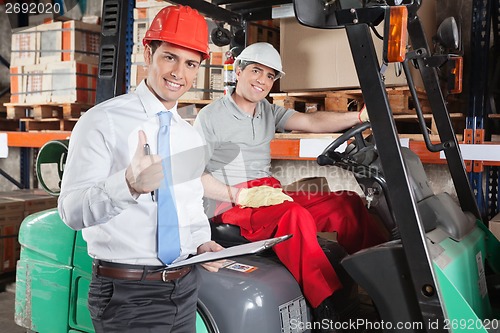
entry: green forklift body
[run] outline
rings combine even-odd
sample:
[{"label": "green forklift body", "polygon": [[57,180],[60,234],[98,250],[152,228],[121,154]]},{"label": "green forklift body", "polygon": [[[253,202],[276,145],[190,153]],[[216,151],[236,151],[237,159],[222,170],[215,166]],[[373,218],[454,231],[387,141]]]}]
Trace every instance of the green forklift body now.
[{"label": "green forklift body", "polygon": [[21,225],[19,235],[19,240],[22,250],[17,266],[16,287],[15,320],[17,324],[36,332],[47,332],[56,333],[69,331],[68,321],[70,308],[69,304],[72,293],[71,286],[73,254],[76,232],[59,222],[60,218],[56,209],[41,212],[28,216]]},{"label": "green forklift body", "polygon": [[499,242],[484,225],[481,221],[477,221],[477,227],[464,238],[458,242],[448,237],[438,244],[430,244],[431,252],[434,253],[433,264],[435,270],[446,315],[445,322],[445,328],[452,332],[487,332],[492,329],[498,329],[499,322],[494,316],[488,293],[485,270],[486,265],[494,268],[498,263],[498,252],[489,252],[488,249],[498,249]]}]

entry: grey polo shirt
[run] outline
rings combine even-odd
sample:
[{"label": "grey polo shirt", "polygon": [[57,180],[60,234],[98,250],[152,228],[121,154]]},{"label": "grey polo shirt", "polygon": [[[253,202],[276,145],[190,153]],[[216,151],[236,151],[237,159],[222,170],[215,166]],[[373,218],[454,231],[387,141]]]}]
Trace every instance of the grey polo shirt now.
[{"label": "grey polo shirt", "polygon": [[283,132],[287,121],[297,111],[272,104],[264,99],[257,104],[255,113],[253,117],[245,113],[237,105],[229,94],[202,108],[196,118],[194,126],[205,139],[208,149],[208,160],[206,170],[212,174],[218,180],[229,185],[233,185],[250,180],[270,176],[270,142],[274,137],[276,131]]}]

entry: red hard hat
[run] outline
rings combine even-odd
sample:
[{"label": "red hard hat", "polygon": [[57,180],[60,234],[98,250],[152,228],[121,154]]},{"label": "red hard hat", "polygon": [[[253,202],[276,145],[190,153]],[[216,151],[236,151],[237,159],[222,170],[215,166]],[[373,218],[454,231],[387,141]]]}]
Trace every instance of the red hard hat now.
[{"label": "red hard hat", "polygon": [[143,45],[149,44],[150,41],[157,40],[166,42],[197,51],[202,54],[203,59],[209,58],[208,37],[208,27],[204,17],[195,10],[187,6],[169,6],[164,8],[156,15],[151,24],[143,39]]}]

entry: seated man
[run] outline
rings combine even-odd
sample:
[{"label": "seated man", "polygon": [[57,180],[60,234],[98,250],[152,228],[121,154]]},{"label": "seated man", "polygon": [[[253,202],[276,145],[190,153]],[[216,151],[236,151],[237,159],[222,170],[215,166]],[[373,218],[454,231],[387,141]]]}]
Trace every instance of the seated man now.
[{"label": "seated man", "polygon": [[[292,239],[275,246],[274,250],[279,258],[299,283],[307,300],[317,313],[324,313],[324,307],[335,307],[332,295],[343,287],[339,278],[317,240],[316,232],[337,232],[339,243],[350,253],[381,243],[385,238],[369,214],[360,197],[352,192],[316,193],[291,192],[283,193],[279,181],[270,175],[270,143],[276,130],[297,130],[307,132],[338,132],[367,120],[366,109],[359,112],[326,112],[302,113],[271,104],[266,99],[275,81],[284,75],[279,53],[269,43],[256,43],[245,48],[235,61],[236,88],[228,94],[205,107],[199,112],[194,125],[205,138],[209,151],[206,172],[202,179],[206,196],[219,202],[215,212],[217,220],[240,226],[242,236],[251,241],[293,233]],[[333,316],[338,319],[339,308]]]}]

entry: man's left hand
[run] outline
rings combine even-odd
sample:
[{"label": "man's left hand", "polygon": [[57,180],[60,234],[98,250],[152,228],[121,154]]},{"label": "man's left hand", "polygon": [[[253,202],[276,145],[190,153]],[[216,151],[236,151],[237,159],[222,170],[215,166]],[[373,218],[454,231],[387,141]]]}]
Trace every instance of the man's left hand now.
[{"label": "man's left hand", "polygon": [[[201,245],[197,248],[197,254],[201,254],[207,252],[216,252],[220,251],[224,248],[219,244],[213,241],[209,241]],[[217,272],[222,266],[225,261],[226,260],[218,260],[220,261],[208,262],[201,264],[202,267],[211,272]]]}]

